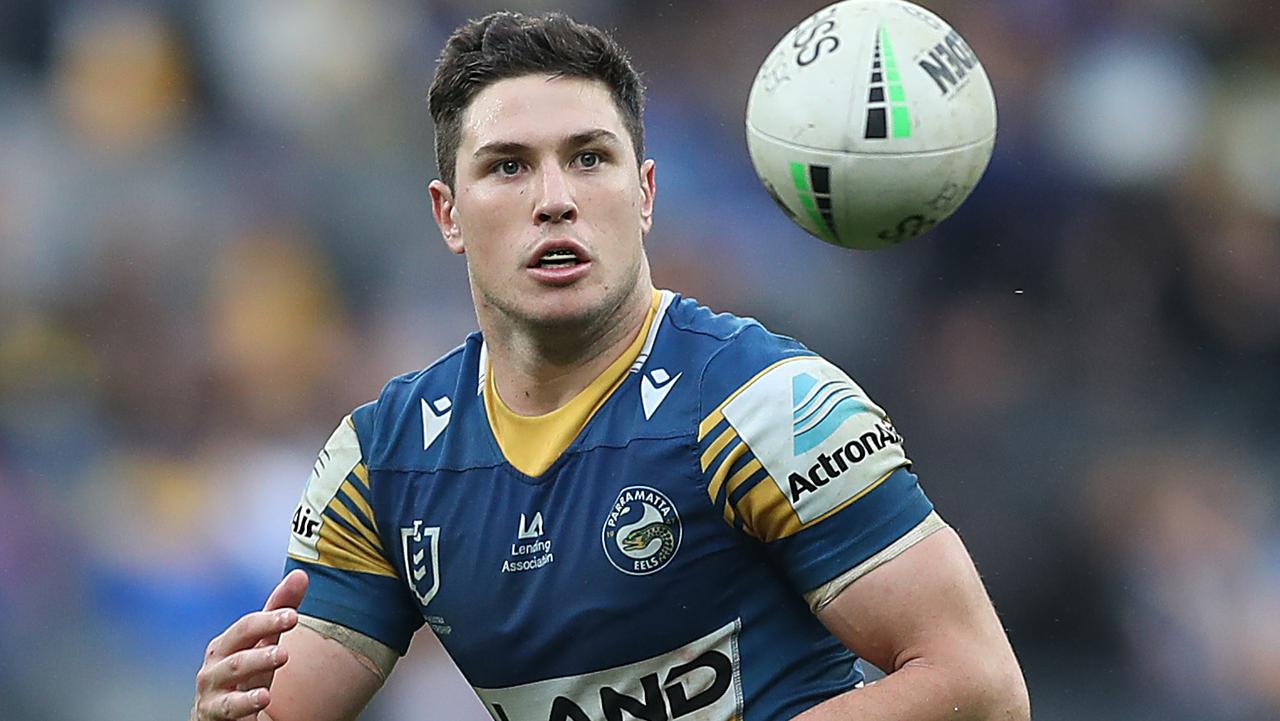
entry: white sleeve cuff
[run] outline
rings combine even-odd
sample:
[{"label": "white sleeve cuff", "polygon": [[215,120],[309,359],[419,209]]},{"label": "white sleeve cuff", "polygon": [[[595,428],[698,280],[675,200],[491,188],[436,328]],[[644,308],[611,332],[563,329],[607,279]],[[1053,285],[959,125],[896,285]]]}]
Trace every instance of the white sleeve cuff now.
[{"label": "white sleeve cuff", "polygon": [[896,557],[909,548],[933,533],[948,526],[934,510],[916,526],[890,545],[858,565],[823,585],[805,594],[805,598],[814,614],[820,611],[848,586],[874,569]]}]

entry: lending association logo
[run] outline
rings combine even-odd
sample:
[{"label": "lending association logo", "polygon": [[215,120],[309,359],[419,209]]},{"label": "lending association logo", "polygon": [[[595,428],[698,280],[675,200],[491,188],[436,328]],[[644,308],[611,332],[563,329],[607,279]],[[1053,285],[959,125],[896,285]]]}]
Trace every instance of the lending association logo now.
[{"label": "lending association logo", "polygon": [[659,571],[669,563],[677,551],[682,537],[681,521],[674,505],[664,493],[647,486],[629,486],[620,492],[602,528],[602,543],[606,557],[616,569],[630,575],[647,575]]},{"label": "lending association logo", "polygon": [[520,513],[517,534],[517,542],[510,544],[510,558],[502,560],[501,572],[506,573],[517,573],[541,568],[553,562],[552,539],[544,537],[544,523],[542,513],[538,511],[534,513],[531,522],[524,513]]},{"label": "lending association logo", "polygon": [[857,399],[857,391],[851,382],[841,379],[830,379],[820,384],[814,376],[801,372],[792,378],[794,454],[798,456],[818,446],[826,440],[850,417],[868,408]]}]

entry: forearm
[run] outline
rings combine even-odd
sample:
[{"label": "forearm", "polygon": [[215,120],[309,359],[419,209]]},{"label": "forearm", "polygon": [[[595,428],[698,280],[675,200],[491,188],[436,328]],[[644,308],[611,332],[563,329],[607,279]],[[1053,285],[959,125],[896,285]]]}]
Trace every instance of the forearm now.
[{"label": "forearm", "polygon": [[908,663],[898,670],[875,682],[832,698],[795,717],[792,721],[902,721],[1030,721],[1029,697],[1018,669],[988,669],[986,673],[953,670],[961,666],[945,666],[918,661]]}]

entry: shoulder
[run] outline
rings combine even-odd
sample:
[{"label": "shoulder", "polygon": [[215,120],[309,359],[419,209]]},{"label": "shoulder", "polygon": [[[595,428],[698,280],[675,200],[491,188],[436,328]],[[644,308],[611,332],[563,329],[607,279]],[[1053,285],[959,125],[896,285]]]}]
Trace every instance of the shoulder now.
[{"label": "shoulder", "polygon": [[421,467],[426,460],[422,454],[449,426],[458,405],[474,398],[478,393],[483,345],[479,333],[469,335],[466,341],[425,368],[397,376],[386,383],[375,402],[362,407],[353,413],[353,420],[370,467]]},{"label": "shoulder", "polygon": [[771,331],[754,318],[715,312],[691,299],[682,298],[673,303],[668,318],[679,340],[698,361],[700,414],[704,415],[778,366],[804,358],[817,359],[816,354],[797,340]]},{"label": "shoulder", "polygon": [[[773,333],[751,319],[692,317],[717,339],[704,367],[697,432],[699,461],[709,496],[729,522],[768,544],[795,536],[845,508],[887,482],[894,472],[909,465],[900,436],[882,408],[841,368],[792,339]],[[914,477],[904,473],[873,501],[864,502],[844,518],[859,534],[878,523],[881,514],[915,492]],[[801,573],[804,588],[817,586],[825,570]],[[929,511],[922,495],[911,508],[915,522]]]},{"label": "shoulder", "polygon": [[440,393],[447,396],[453,393],[466,369],[468,356],[474,361],[481,343],[479,333],[469,335],[465,342],[447,353],[425,368],[402,374],[389,380],[382,389],[377,402],[380,417],[391,409],[399,409],[410,401],[416,403],[419,398]]},{"label": "shoulder", "polygon": [[774,345],[780,348],[793,346],[802,348],[798,341],[769,331],[756,319],[727,312],[717,312],[691,298],[672,293],[671,303],[666,315],[668,322],[676,329],[686,334],[702,337],[709,346],[720,347],[731,344]]},{"label": "shoulder", "polygon": [[825,442],[834,430],[856,415],[871,423],[884,418],[884,413],[843,369],[790,337],[771,332],[756,320],[691,308],[687,312],[690,325],[701,328],[717,340],[702,369],[698,438],[706,444],[729,428],[748,441],[757,454],[775,452],[779,455],[804,455]]}]

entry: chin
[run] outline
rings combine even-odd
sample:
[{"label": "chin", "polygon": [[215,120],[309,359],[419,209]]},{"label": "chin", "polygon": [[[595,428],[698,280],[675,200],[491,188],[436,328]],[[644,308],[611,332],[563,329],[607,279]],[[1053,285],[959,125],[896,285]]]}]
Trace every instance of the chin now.
[{"label": "chin", "polygon": [[517,290],[515,285],[503,289],[502,293],[490,295],[488,304],[509,318],[518,322],[551,330],[581,330],[585,326],[590,326],[619,311],[629,296],[632,285],[626,282],[614,283],[607,287],[596,279],[583,279],[587,281],[559,287],[536,284],[532,287]]},{"label": "chin", "polygon": [[488,295],[486,304],[504,316],[518,322],[535,326],[568,328],[588,322],[601,314],[607,306],[607,298],[596,288],[574,287],[550,287],[540,286],[531,290]]},{"label": "chin", "polygon": [[608,312],[608,306],[602,297],[589,298],[574,294],[558,295],[548,298],[528,308],[526,316],[530,322],[548,327],[561,327],[565,328],[576,327],[590,323]]}]

